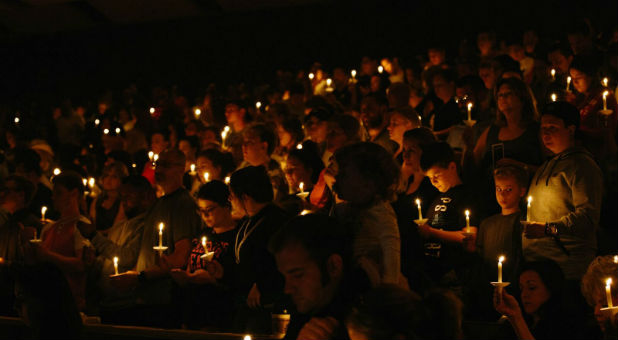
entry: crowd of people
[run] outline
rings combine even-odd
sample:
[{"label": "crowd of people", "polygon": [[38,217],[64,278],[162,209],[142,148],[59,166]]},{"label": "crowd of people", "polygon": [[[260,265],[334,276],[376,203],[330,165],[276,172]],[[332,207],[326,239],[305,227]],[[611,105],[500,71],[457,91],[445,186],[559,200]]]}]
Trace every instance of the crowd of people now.
[{"label": "crowd of people", "polygon": [[500,39],[492,31],[478,33],[476,49],[462,47],[454,57],[440,47],[429,47],[427,55],[412,59],[363,57],[358,69],[337,67],[329,71],[318,63],[297,73],[277,72],[276,83],[249,89],[243,84],[222,90],[213,84],[192,105],[179,88],[154,88],[149,94],[133,85],[84,102],[66,100],[47,113],[37,106],[3,115],[0,167],[0,313],[5,316],[20,314],[38,336],[79,337],[83,316],[99,316],[102,323],[258,334],[272,333],[272,315],[291,314],[285,339],[436,339],[473,337],[479,331],[506,339],[616,339],[618,298],[617,137],[618,31],[599,40],[588,24],[574,25],[560,41],[546,42],[532,29],[516,39]]}]

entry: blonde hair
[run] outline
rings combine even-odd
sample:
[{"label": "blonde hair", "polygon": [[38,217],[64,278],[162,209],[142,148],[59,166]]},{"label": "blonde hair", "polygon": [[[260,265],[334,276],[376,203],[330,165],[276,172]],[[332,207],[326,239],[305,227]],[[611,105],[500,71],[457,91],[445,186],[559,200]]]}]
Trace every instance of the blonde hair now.
[{"label": "blonde hair", "polygon": [[[581,286],[581,290],[589,305],[594,306],[596,303],[596,297],[603,293],[603,289],[608,278],[611,278],[613,283],[618,283],[618,264],[614,260],[615,255],[606,255],[597,257],[591,262],[585,274],[582,278]],[[618,289],[613,289],[611,294],[615,297],[618,296]]]}]

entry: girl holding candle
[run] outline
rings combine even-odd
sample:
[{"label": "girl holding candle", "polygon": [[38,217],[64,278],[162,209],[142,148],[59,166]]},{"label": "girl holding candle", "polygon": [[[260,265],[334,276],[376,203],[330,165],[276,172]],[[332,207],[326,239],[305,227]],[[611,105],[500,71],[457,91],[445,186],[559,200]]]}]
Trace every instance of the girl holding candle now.
[{"label": "girl holding candle", "polygon": [[[611,298],[611,303],[614,307],[618,306],[618,263],[614,262],[613,255],[606,255],[595,258],[590,264],[585,275],[583,276],[581,284],[582,293],[590,306],[594,308],[594,316],[601,330],[609,340],[612,336],[615,338],[618,331],[618,313],[613,313],[609,310],[605,311],[601,309],[608,307]],[[608,297],[606,285],[607,286],[607,279],[611,279],[610,292]]]},{"label": "girl holding candle", "polygon": [[[494,288],[494,306],[496,311],[506,316],[518,339],[578,339],[587,338],[591,336],[587,331],[585,324],[586,320],[567,308],[565,302],[567,298],[564,294],[564,276],[560,268],[555,262],[549,261],[528,262],[522,266],[519,277],[519,285],[521,305],[517,300],[504,289]],[[504,333],[510,333],[509,329],[502,329],[502,337],[506,337]]]},{"label": "girl holding candle", "polygon": [[90,215],[93,219],[97,229],[107,235],[107,230],[113,225],[118,222],[127,219],[123,211],[119,195],[121,184],[123,179],[128,176],[128,170],[125,165],[119,162],[115,162],[106,166],[103,170],[101,180],[102,194],[96,197],[91,204],[90,209]]}]

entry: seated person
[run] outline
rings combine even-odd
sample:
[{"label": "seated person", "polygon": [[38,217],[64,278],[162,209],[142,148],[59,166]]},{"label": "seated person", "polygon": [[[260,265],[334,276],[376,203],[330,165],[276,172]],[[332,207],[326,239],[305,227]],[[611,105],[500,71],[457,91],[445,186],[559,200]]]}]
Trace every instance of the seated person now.
[{"label": "seated person", "polygon": [[438,286],[460,289],[470,278],[470,264],[473,257],[463,249],[464,233],[467,225],[464,213],[467,209],[472,213],[470,219],[470,232],[476,233],[477,231],[475,200],[461,180],[458,173],[453,151],[448,144],[441,142],[426,146],[423,150],[420,163],[422,169],[440,193],[431,204],[425,216],[428,218],[428,222],[418,226],[420,235],[426,240],[424,244],[426,267],[429,275]]},{"label": "seated person", "polygon": [[[183,301],[183,324],[190,329],[198,329],[202,328],[230,330],[233,316],[233,298],[231,288],[235,279],[234,272],[235,263],[233,251],[233,246],[236,236],[236,224],[232,218],[228,187],[221,181],[210,181],[199,188],[197,205],[201,216],[206,228],[201,230],[199,237],[192,240],[193,246],[186,269],[172,269],[171,275],[175,282],[181,286]],[[213,252],[211,260],[201,258],[209,252]],[[206,241],[206,250],[203,242]]]},{"label": "seated person", "polygon": [[107,230],[115,224],[126,219],[125,213],[123,211],[119,194],[119,190],[123,179],[128,176],[128,170],[124,164],[120,162],[113,162],[103,168],[100,182],[102,189],[102,193],[93,200],[90,206],[90,214],[97,229],[107,235]]},{"label": "seated person", "polygon": [[291,299],[294,304],[290,321],[285,339],[344,339],[346,333],[343,321],[353,303],[363,291],[368,289],[370,283],[362,271],[354,270],[349,261],[349,237],[345,228],[333,219],[322,215],[311,214],[295,217],[270,240],[269,250],[274,254],[278,270],[282,273],[285,279],[285,292]]}]

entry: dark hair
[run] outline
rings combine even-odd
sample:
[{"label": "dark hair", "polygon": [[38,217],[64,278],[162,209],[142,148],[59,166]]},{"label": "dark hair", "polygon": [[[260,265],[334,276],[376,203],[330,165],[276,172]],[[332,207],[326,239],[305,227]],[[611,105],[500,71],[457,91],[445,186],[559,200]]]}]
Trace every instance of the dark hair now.
[{"label": "dark hair", "polygon": [[293,140],[297,142],[302,141],[304,138],[304,133],[303,129],[302,124],[297,118],[285,118],[281,124],[281,127],[292,136]]},{"label": "dark hair", "polygon": [[270,202],[274,199],[274,195],[271,180],[264,166],[249,166],[236,171],[231,175],[230,184],[230,188],[234,195],[240,199],[243,195],[247,195],[257,202],[260,203],[266,203]]},{"label": "dark hair", "polygon": [[312,171],[311,176],[311,180],[313,184],[317,183],[319,176],[321,172],[324,168],[324,164],[318,152],[317,148],[314,143],[305,142],[302,149],[293,148],[288,154],[288,159],[292,157],[298,160],[302,163],[304,167]]},{"label": "dark hair", "polygon": [[168,129],[158,129],[154,131],[151,133],[149,143],[152,139],[152,136],[156,134],[159,134],[163,136],[164,140],[169,142],[170,140],[170,130]]},{"label": "dark hair", "polygon": [[436,142],[436,138],[432,131],[425,127],[419,127],[406,131],[403,136],[404,140],[412,140],[416,142],[421,149],[428,145],[432,144]]},{"label": "dark hair", "polygon": [[559,42],[554,42],[556,43],[552,44],[548,50],[548,53],[552,53],[557,51],[565,57],[568,57],[573,55],[572,51],[571,50],[569,45],[568,47],[565,43]]},{"label": "dark hair", "polygon": [[243,133],[244,136],[253,135],[257,136],[262,142],[266,142],[268,146],[267,147],[267,152],[269,155],[273,152],[276,145],[277,140],[275,135],[272,129],[268,125],[261,123],[253,123],[244,130]]},{"label": "dark hair", "polygon": [[376,196],[381,199],[390,200],[394,198],[400,174],[400,170],[389,152],[381,146],[377,144],[369,142],[361,142],[345,146],[336,151],[334,156],[341,170],[350,164],[357,168],[361,175],[368,181],[372,181],[375,185],[377,191]]},{"label": "dark hair", "polygon": [[23,192],[24,196],[24,204],[27,206],[32,199],[36,188],[35,188],[34,184],[22,176],[16,175],[8,175],[4,180],[4,184],[10,181],[15,182],[16,186],[16,191]]},{"label": "dark hair", "polygon": [[77,172],[71,171],[63,171],[58,175],[53,177],[52,181],[54,185],[59,185],[65,188],[70,191],[76,189],[81,196],[84,191],[83,179]]},{"label": "dark hair", "polygon": [[212,201],[223,207],[232,207],[229,198],[230,192],[227,185],[222,182],[217,180],[213,180],[206,183],[201,186],[200,187],[197,194],[197,198],[199,199]]},{"label": "dark hair", "polygon": [[565,127],[573,125],[578,129],[580,125],[580,117],[579,110],[573,105],[567,102],[563,101],[558,101],[556,102],[551,102],[544,106],[542,110],[542,115],[551,115],[560,119],[564,122]]},{"label": "dark hair", "polygon": [[433,81],[436,77],[440,77],[444,79],[447,83],[453,83],[456,81],[457,77],[456,73],[453,70],[449,69],[444,69],[440,67],[437,68],[431,78],[431,82],[433,83]]},{"label": "dark hair", "polygon": [[35,150],[29,149],[24,148],[19,150],[15,153],[14,163],[16,167],[22,166],[24,173],[34,173],[38,176],[42,175],[42,170],[40,166],[41,157]]},{"label": "dark hair", "polygon": [[206,158],[211,161],[214,167],[219,167],[221,170],[221,176],[227,176],[235,170],[235,166],[233,157],[230,153],[221,151],[213,148],[200,151],[196,155],[196,159],[202,157]]},{"label": "dark hair", "polygon": [[482,79],[477,75],[468,75],[457,79],[456,84],[456,88],[463,88],[467,86],[468,86],[475,92],[481,91],[485,89],[485,86]]},{"label": "dark hair", "polygon": [[191,148],[196,149],[194,150],[199,150],[199,139],[197,136],[193,135],[191,136],[184,136],[181,138],[179,138],[179,142],[183,140],[188,142]]},{"label": "dark hair", "polygon": [[122,185],[127,185],[134,189],[137,192],[141,194],[146,195],[152,194],[154,196],[155,192],[150,183],[146,178],[141,175],[129,175],[129,176],[122,178]]},{"label": "dark hair", "polygon": [[[494,89],[494,97],[497,103],[497,95],[500,88],[504,85],[509,86],[511,90],[519,99],[522,103],[521,121],[526,125],[538,120],[538,113],[534,97],[529,87],[521,79],[510,77],[512,78],[503,78],[498,81]],[[501,124],[505,124],[506,120],[503,113],[497,110],[496,123]]]},{"label": "dark hair", "polygon": [[362,295],[358,302],[352,309],[346,320],[346,325],[350,326],[370,339],[396,339],[400,337],[407,339],[421,339],[416,333],[417,328],[422,324],[423,314],[423,308],[420,297],[415,293],[395,285],[382,285],[373,289]]},{"label": "dark hair", "polygon": [[448,168],[449,164],[455,161],[454,153],[452,149],[448,143],[444,142],[435,142],[437,143],[429,144],[422,148],[422,153],[420,163],[421,168],[424,172],[428,171],[431,167],[437,166],[444,169]]},{"label": "dark hair", "polygon": [[286,225],[273,235],[269,243],[269,250],[272,254],[276,254],[280,252],[288,246],[299,245],[303,247],[320,268],[322,272],[324,281],[328,276],[326,269],[326,263],[329,257],[334,254],[340,255],[344,261],[344,270],[346,270],[347,256],[349,252],[351,238],[346,229],[338,221],[331,217],[325,215],[315,214],[308,214],[295,217],[286,223]]},{"label": "dark hair", "polygon": [[521,265],[518,277],[526,271],[532,271],[536,272],[551,295],[550,299],[542,306],[540,312],[544,314],[544,313],[557,310],[563,305],[564,299],[565,277],[561,268],[556,262],[549,260],[542,260],[540,261],[526,262]]},{"label": "dark hair", "polygon": [[357,119],[350,115],[344,114],[336,114],[329,119],[329,123],[333,124],[341,128],[349,141],[360,141],[360,123]]},{"label": "dark hair", "polygon": [[593,57],[589,56],[575,55],[568,69],[574,69],[579,71],[583,73],[592,78],[596,78],[597,68],[597,63]]}]

